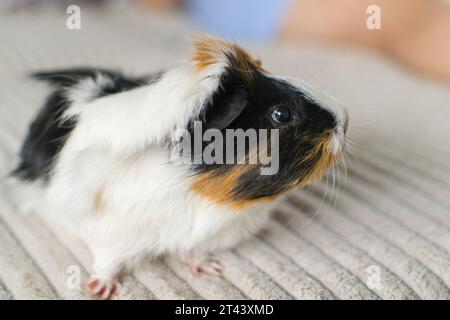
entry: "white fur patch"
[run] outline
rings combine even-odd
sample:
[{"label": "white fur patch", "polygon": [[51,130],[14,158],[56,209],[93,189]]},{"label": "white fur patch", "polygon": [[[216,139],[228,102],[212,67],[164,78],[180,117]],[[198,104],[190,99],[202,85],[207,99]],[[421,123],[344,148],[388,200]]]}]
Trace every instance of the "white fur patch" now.
[{"label": "white fur patch", "polygon": [[[195,72],[193,66],[189,64],[167,72],[158,80],[148,85],[117,94],[110,95],[99,98],[91,102],[82,102],[77,98],[75,103],[69,107],[65,114],[66,117],[77,116],[79,121],[72,133],[65,147],[66,152],[75,151],[92,146],[99,146],[109,149],[114,153],[129,154],[141,149],[149,145],[164,143],[177,128],[185,128],[189,120],[198,115],[206,102],[219,85],[219,76],[224,67],[217,65],[213,70],[208,69],[201,73]],[[77,93],[77,97],[84,96]],[[70,96],[76,95],[69,92]]]},{"label": "white fur patch", "polygon": [[95,78],[88,77],[82,80],[75,85],[66,90],[66,98],[73,104],[79,104],[86,103],[97,97],[102,90],[109,85],[113,84],[113,80],[101,73],[98,73]]}]

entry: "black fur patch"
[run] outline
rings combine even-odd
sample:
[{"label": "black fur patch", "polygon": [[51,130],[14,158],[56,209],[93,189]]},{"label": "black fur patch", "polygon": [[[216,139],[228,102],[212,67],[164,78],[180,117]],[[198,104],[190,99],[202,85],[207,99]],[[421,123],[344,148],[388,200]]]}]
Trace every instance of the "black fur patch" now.
[{"label": "black fur patch", "polygon": [[111,82],[98,89],[98,94],[95,98],[132,89],[143,85],[153,80],[158,76],[136,78],[126,77],[118,72],[106,70],[89,68],[77,68],[79,69],[60,70],[48,72],[40,72],[32,74],[32,77],[38,80],[48,81],[54,88],[54,90],[47,99],[44,105],[32,123],[29,129],[20,153],[21,160],[19,165],[12,174],[27,180],[34,180],[38,178],[48,179],[51,170],[53,166],[54,160],[63,146],[70,133],[76,125],[77,119],[73,118],[61,121],[61,115],[66,111],[70,104],[66,97],[66,91],[81,81],[90,78],[95,79],[99,74],[112,80]]},{"label": "black fur patch", "polygon": [[[335,128],[336,122],[333,114],[314,103],[303,93],[286,82],[269,77],[257,70],[253,70],[252,81],[240,74],[239,70],[230,69],[222,76],[220,89],[213,96],[200,117],[193,120],[202,121],[203,132],[211,127],[221,130],[224,138],[224,149],[226,144],[225,129],[269,129],[279,129],[279,172],[274,175],[260,175],[260,165],[247,167],[234,185],[232,195],[233,201],[252,200],[277,195],[285,191],[295,183],[308,175],[321,156],[315,156],[305,160],[307,155],[311,153],[326,133]],[[197,175],[209,174],[215,177],[225,177],[239,166],[249,166],[245,164],[207,164],[203,163],[192,166]],[[270,113],[273,108],[282,105],[288,107],[294,116],[294,120],[286,125],[279,126],[270,119]],[[202,152],[207,145],[212,142],[203,142]],[[193,137],[193,129],[191,124],[190,131]],[[248,140],[245,150],[248,154]],[[201,156],[193,154],[192,158]],[[225,159],[225,148],[223,153]]]}]

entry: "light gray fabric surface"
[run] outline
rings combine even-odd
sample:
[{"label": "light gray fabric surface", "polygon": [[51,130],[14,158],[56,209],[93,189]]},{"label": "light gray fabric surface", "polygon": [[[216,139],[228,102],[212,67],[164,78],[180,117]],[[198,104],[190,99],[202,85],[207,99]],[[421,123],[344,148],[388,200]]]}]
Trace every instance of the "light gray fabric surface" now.
[{"label": "light gray fabric surface", "polygon": [[[340,50],[304,43],[297,46],[282,44],[250,47],[262,60],[268,70],[286,75],[302,77],[342,100],[348,107],[351,119],[350,136],[353,141],[353,155],[347,161],[348,173],[340,172],[340,185],[334,188],[330,177],[305,190],[297,190],[281,201],[269,230],[233,250],[216,254],[226,269],[223,278],[200,277],[192,278],[186,268],[176,260],[170,259],[147,263],[126,280],[121,299],[404,299],[450,299],[450,125],[450,89],[407,73],[395,65],[367,53]],[[65,28],[65,16],[53,13],[0,17],[0,172],[4,177],[14,164],[19,146],[29,122],[41,104],[46,92],[46,88],[27,79],[25,74],[32,70],[90,64],[121,69],[140,74],[169,66],[186,57],[189,47],[186,35],[190,34],[192,27],[180,17],[156,17],[130,12],[112,12],[108,14],[82,14],[82,30],[70,31]],[[88,278],[92,257],[80,241],[69,237],[37,217],[19,215],[8,196],[4,179],[0,183],[0,299],[41,299],[84,299],[82,292],[71,287],[72,266],[79,266],[83,282]],[[371,270],[379,270],[380,284],[373,289]]]}]

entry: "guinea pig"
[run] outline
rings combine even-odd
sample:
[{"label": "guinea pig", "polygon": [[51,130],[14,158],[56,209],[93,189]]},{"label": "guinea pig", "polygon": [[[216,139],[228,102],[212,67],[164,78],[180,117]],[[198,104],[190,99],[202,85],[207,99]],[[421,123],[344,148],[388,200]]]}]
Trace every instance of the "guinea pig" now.
[{"label": "guinea pig", "polygon": [[85,287],[91,296],[98,299],[110,299],[119,291],[119,274],[131,268],[143,257],[157,257],[164,254],[178,255],[195,274],[221,275],[223,270],[219,261],[211,260],[209,254],[217,250],[229,248],[250,237],[267,225],[274,199],[297,186],[304,186],[320,177],[337,161],[344,150],[348,120],[347,112],[334,100],[319,93],[302,82],[274,75],[266,70],[242,48],[234,43],[209,37],[195,39],[193,56],[175,68],[146,77],[129,77],[118,72],[93,68],[84,68],[34,73],[33,78],[48,82],[53,91],[31,125],[21,150],[20,161],[14,174],[25,182],[40,181],[44,193],[43,199],[54,216],[73,225],[94,256],[93,274]]}]

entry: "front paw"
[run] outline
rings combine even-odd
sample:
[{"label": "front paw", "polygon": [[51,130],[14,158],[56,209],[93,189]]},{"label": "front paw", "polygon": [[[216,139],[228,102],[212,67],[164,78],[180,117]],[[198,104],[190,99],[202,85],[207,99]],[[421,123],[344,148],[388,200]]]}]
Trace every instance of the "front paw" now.
[{"label": "front paw", "polygon": [[208,275],[215,276],[222,276],[223,274],[223,266],[218,261],[211,259],[208,258],[203,260],[197,260],[193,258],[189,258],[187,261],[187,264],[193,276],[198,276],[203,273]]},{"label": "front paw", "polygon": [[99,300],[110,300],[114,298],[118,294],[120,290],[120,283],[116,280],[112,279],[108,280],[103,278],[93,276],[88,282],[86,286],[86,290],[89,295],[94,299]]}]

